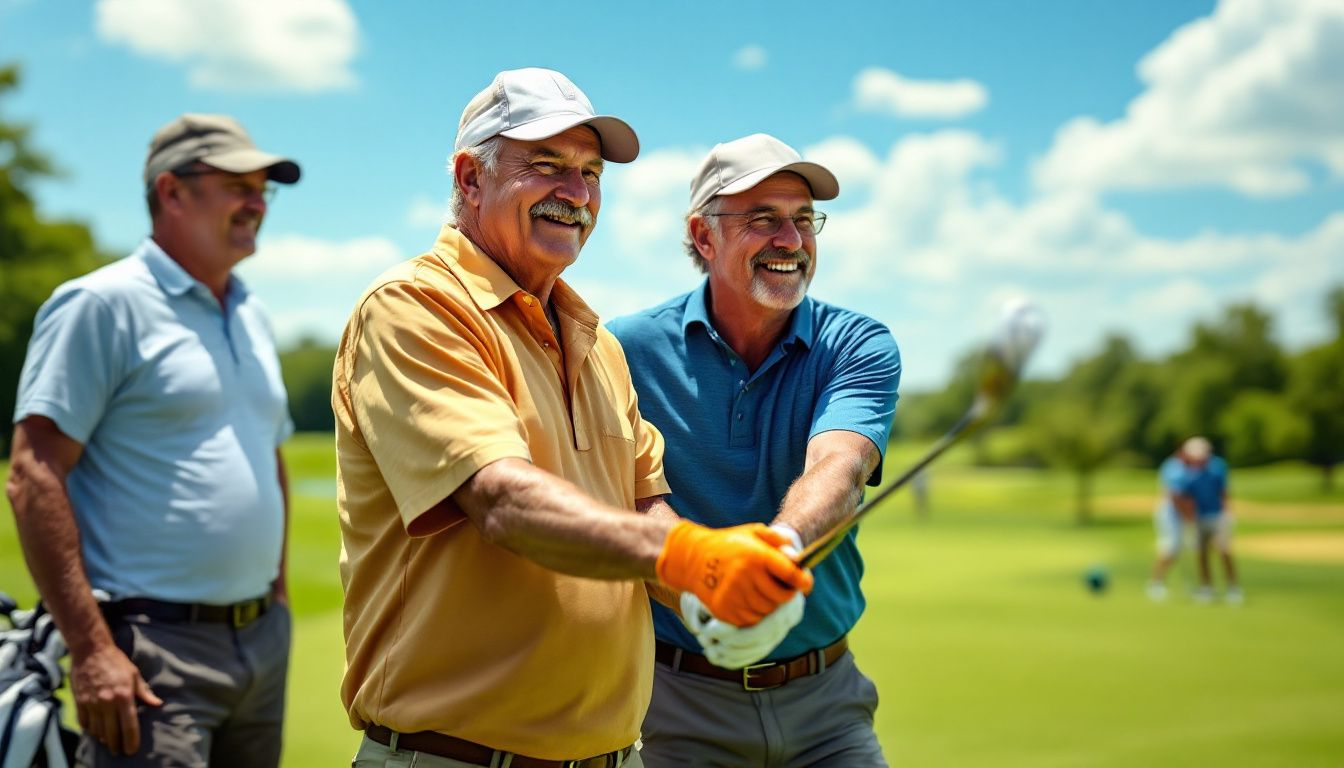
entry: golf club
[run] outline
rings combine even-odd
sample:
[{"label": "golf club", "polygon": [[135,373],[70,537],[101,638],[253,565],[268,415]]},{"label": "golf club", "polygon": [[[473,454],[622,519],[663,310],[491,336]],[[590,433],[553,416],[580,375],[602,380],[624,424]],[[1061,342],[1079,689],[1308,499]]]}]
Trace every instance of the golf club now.
[{"label": "golf club", "polygon": [[862,518],[904,485],[945,451],[990,421],[998,414],[1021,375],[1025,362],[1039,341],[1044,329],[1043,316],[1037,307],[1024,300],[1015,300],[1004,306],[1000,325],[986,350],[979,374],[975,399],[969,409],[949,431],[923,456],[886,487],[866,501],[853,515],[810,543],[799,555],[798,562],[802,567],[811,568],[824,559]]}]

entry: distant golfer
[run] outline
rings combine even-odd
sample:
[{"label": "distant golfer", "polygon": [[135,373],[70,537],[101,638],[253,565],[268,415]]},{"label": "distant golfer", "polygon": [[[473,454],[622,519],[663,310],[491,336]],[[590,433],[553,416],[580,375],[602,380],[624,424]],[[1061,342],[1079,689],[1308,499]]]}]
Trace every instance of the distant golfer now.
[{"label": "distant golfer", "polygon": [[1216,547],[1222,561],[1225,577],[1225,599],[1231,603],[1241,603],[1244,598],[1238,583],[1235,564],[1231,549],[1232,518],[1226,508],[1228,473],[1226,462],[1213,454],[1210,441],[1197,435],[1186,440],[1175,454],[1164,461],[1159,470],[1162,492],[1155,514],[1158,557],[1147,592],[1154,601],[1167,598],[1166,575],[1179,553],[1188,530],[1194,534],[1198,551],[1199,584],[1194,591],[1194,598],[1200,602],[1210,602],[1214,596],[1210,564],[1210,551]]},{"label": "distant golfer", "polygon": [[[295,183],[301,171],[294,161],[259,151],[239,122],[221,115],[184,114],[157,131],[151,143],[142,175],[153,231],[130,256],[59,287],[39,311],[21,376],[8,491],[30,572],[70,648],[72,689],[83,734],[79,758],[87,766],[275,766],[279,763],[291,625],[285,585],[286,489],[279,444],[293,431],[270,326],[260,305],[231,270],[253,252],[273,188],[269,182]],[[111,602],[95,603],[93,588],[109,593]]]},{"label": "distant golfer", "polygon": [[665,500],[662,436],[641,417],[621,347],[560,274],[575,261],[598,220],[604,162],[630,162],[639,152],[635,132],[618,118],[595,114],[586,96],[562,74],[541,68],[505,71],[466,104],[452,157],[454,223],[443,227],[433,248],[377,278],[353,310],[339,348],[334,380],[347,670],[340,692],[352,725],[365,733],[354,766],[641,766],[636,744],[652,687],[653,641],[646,581],[667,592],[687,590],[744,624],[753,624],[811,584],[811,577],[779,550],[788,538],[760,524],[719,531],[677,519]]},{"label": "distant golfer", "polygon": [[[818,238],[827,217],[813,203],[837,197],[840,186],[832,173],[772,136],[758,134],[714,146],[691,183],[685,245],[694,265],[708,276],[700,288],[609,325],[626,350],[643,414],[664,432],[671,505],[680,515],[715,527],[764,522],[788,534],[798,548],[854,514],[865,484],[876,485],[894,411],[901,368],[897,347],[887,327],[863,315],[806,296],[818,262]],[[878,692],[849,654],[847,636],[866,606],[860,587],[863,566],[853,532],[816,570],[816,587],[805,604],[800,596],[751,628],[739,629],[725,616],[702,622],[703,605],[692,596],[682,600],[683,616],[655,604],[656,668],[653,700],[643,728],[644,758],[648,766],[886,765],[872,727]]]}]

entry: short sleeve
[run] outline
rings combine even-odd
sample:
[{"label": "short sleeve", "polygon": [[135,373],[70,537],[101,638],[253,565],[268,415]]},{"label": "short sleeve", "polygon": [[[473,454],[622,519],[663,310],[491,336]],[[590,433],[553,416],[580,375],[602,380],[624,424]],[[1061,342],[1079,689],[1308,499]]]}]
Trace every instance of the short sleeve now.
[{"label": "short sleeve", "polygon": [[643,418],[639,410],[637,394],[622,350],[620,374],[624,377],[628,391],[628,407],[626,417],[632,426],[635,442],[635,483],[634,496],[637,500],[671,493],[665,476],[663,462],[665,443],[662,434],[654,425]]},{"label": "short sleeve", "polygon": [[[884,458],[895,409],[901,372],[901,360],[895,340],[886,328],[870,321],[846,334],[840,347],[836,350],[828,378],[822,385],[814,412],[809,438],[826,431],[844,429],[870,438]],[[880,484],[882,467],[881,461],[868,481],[869,486]]]},{"label": "short sleeve", "polygon": [[127,334],[106,302],[88,289],[60,289],[39,309],[20,378],[14,418],[15,424],[33,414],[51,418],[64,434],[85,445],[100,422],[126,373],[125,348]]},{"label": "short sleeve", "polygon": [[[413,523],[438,505],[481,468],[501,458],[515,457],[531,461],[519,415],[502,379],[497,346],[492,333],[462,308],[445,304],[441,295],[410,282],[392,282],[377,289],[361,304],[358,338],[353,341],[350,365],[350,402],[354,419],[392,495],[407,531],[429,533]],[[449,504],[450,523],[461,519],[461,512]]]}]

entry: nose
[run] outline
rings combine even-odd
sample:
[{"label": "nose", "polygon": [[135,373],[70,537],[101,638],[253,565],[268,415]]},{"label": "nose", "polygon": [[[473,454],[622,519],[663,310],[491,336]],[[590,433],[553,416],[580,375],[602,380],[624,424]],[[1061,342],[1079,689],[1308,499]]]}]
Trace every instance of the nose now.
[{"label": "nose", "polygon": [[804,239],[792,218],[783,217],[779,229],[772,238],[772,246],[789,251],[795,251],[802,247]]},{"label": "nose", "polygon": [[591,199],[591,191],[581,169],[569,169],[561,178],[559,186],[556,191],[556,197],[575,207],[585,207]]}]

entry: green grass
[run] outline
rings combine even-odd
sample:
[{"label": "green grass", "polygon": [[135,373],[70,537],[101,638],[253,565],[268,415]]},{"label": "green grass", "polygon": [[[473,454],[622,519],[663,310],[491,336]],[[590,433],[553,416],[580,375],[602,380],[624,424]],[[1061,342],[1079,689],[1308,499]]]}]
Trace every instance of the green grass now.
[{"label": "green grass", "polygon": [[[1249,601],[1242,607],[1192,604],[1185,596],[1191,572],[1188,561],[1173,570],[1171,601],[1153,605],[1142,595],[1153,548],[1147,509],[1156,484],[1151,470],[1115,469],[1096,477],[1096,517],[1089,527],[1074,524],[1072,479],[1038,470],[973,469],[967,449],[958,449],[931,470],[929,520],[914,520],[910,497],[898,494],[866,523],[860,540],[868,566],[864,586],[870,605],[852,640],[859,664],[877,682],[882,698],[876,724],[889,760],[903,766],[993,765],[998,766],[1338,766],[1344,763],[1344,552],[1326,562],[1259,558],[1248,553],[1257,537],[1295,532],[1310,537],[1344,536],[1344,493],[1323,494],[1316,471],[1297,464],[1233,471],[1235,495],[1255,511],[1239,522],[1237,542],[1248,545],[1239,560]],[[292,767],[347,764],[358,740],[346,721],[337,695],[342,663],[337,530],[330,436],[302,434],[286,447],[294,491],[290,580],[296,623],[285,764]],[[0,585],[29,604],[32,594],[6,506],[0,518]],[[1085,591],[1081,577],[1093,565],[1107,569],[1112,589],[1098,598]],[[890,453],[888,477],[920,453],[922,445],[899,445]]]}]

